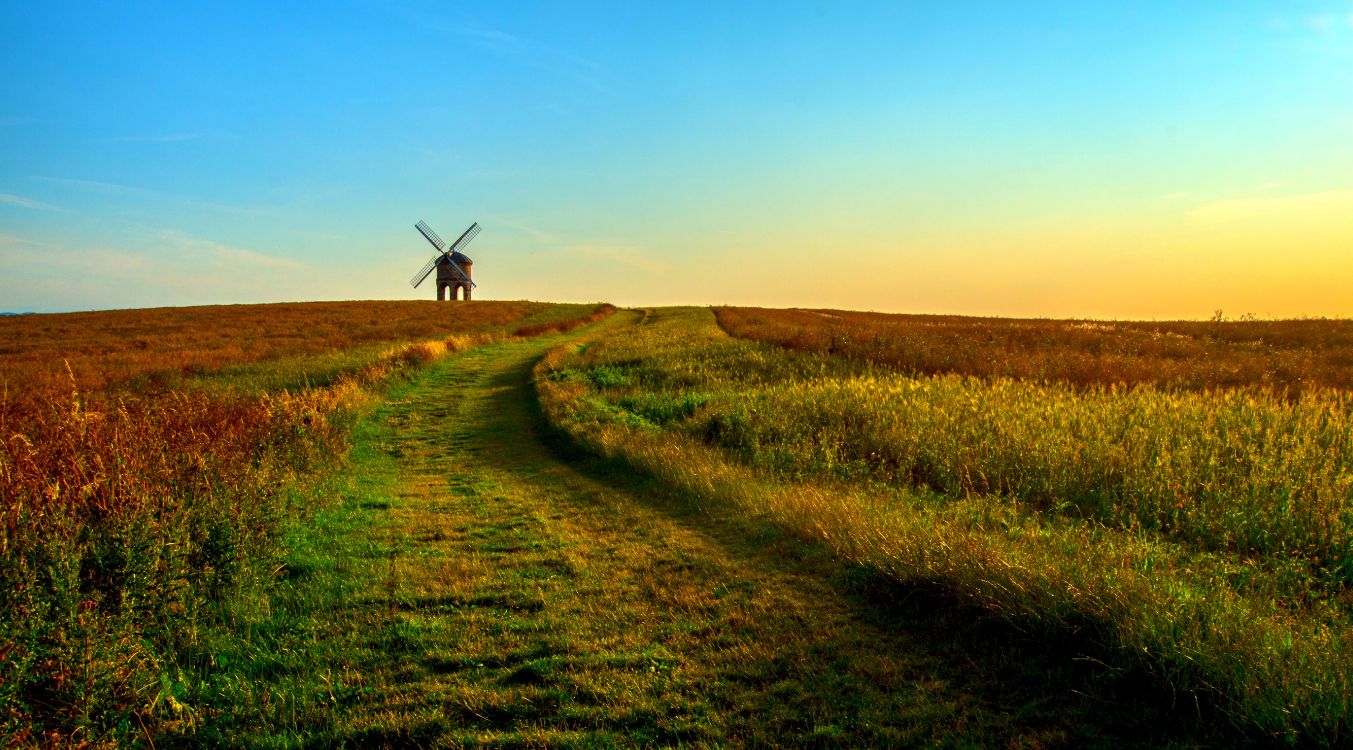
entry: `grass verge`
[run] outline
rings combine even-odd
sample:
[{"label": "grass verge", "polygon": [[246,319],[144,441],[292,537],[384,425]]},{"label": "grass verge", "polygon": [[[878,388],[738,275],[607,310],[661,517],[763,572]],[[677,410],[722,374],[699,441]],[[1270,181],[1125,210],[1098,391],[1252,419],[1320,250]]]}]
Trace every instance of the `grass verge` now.
[{"label": "grass verge", "polygon": [[[1036,628],[1054,637],[1076,632],[1102,644],[1119,668],[1146,671],[1163,688],[1184,696],[1215,725],[1235,724],[1252,737],[1291,743],[1338,745],[1344,739],[1351,711],[1353,654],[1346,617],[1335,608],[1290,608],[1263,595],[1271,586],[1237,582],[1230,562],[1154,535],[1039,511],[1013,498],[984,494],[948,495],[914,487],[786,473],[710,442],[681,426],[707,424],[719,402],[718,389],[758,390],[800,380],[858,373],[858,366],[827,358],[799,355],[725,338],[706,310],[661,311],[646,324],[583,351],[557,351],[541,364],[536,381],[550,421],[588,449],[623,461],[714,506],[731,506],[833,547],[841,556],[877,570],[898,581],[933,583],[1021,628]],[[1247,571],[1250,576],[1279,575],[1256,565]],[[818,426],[808,421],[799,433],[811,437]]]}]

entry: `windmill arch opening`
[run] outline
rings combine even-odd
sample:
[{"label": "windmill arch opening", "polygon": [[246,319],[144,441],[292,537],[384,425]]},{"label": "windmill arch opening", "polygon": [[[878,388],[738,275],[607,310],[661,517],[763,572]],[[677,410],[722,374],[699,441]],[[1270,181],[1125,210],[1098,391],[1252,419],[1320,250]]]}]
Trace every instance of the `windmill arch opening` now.
[{"label": "windmill arch opening", "polygon": [[446,301],[448,298],[452,301],[456,301],[460,300],[467,301],[471,300],[471,288],[466,285],[444,281],[437,284],[437,301]]}]

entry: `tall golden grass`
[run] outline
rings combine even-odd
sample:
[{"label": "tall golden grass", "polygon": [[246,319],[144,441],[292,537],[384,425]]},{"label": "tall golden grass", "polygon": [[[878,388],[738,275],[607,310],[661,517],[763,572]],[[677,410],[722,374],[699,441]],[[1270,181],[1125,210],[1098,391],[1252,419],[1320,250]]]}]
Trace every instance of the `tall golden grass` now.
[{"label": "tall golden grass", "polygon": [[744,460],[797,476],[822,474],[926,488],[957,497],[977,494],[1010,497],[1039,512],[1089,519],[1109,527],[1159,535],[1194,548],[1244,558],[1261,558],[1291,570],[1292,587],[1280,595],[1295,605],[1353,586],[1353,395],[1338,391],[1311,391],[1294,403],[1263,391],[1163,392],[1152,387],[1080,389],[1001,378],[985,381],[951,375],[920,379],[864,375],[791,381],[762,389],[713,395],[690,429],[708,442],[736,451]]},{"label": "tall golden grass", "polygon": [[515,336],[527,338],[552,333],[560,333],[574,330],[590,323],[596,322],[607,317],[615,312],[616,308],[612,305],[603,303],[596,306],[592,312],[584,316],[547,320],[532,321],[515,328],[513,332]]},{"label": "tall golden grass", "polygon": [[[345,452],[348,424],[389,381],[445,355],[512,336],[523,324],[554,330],[609,314],[610,306],[478,302],[467,305],[360,303],[151,311],[65,316],[37,316],[7,330],[14,336],[0,370],[19,384],[0,405],[0,634],[0,743],[112,746],[164,723],[193,722],[197,709],[180,702],[184,655],[201,647],[206,631],[240,616],[238,610],[280,570],[280,532],[315,510],[308,491]],[[437,338],[387,346],[355,361],[321,387],[251,393],[225,383],[166,390],[121,387],[138,376],[188,366],[200,371],[283,356],[301,373],[334,347],[431,331]],[[159,340],[136,341],[161,325],[174,331]],[[42,358],[75,353],[56,365]],[[59,366],[65,380],[50,375]]]},{"label": "tall golden grass", "polygon": [[1222,708],[1221,721],[1281,742],[1335,745],[1345,742],[1353,714],[1353,600],[1349,550],[1353,532],[1353,414],[1344,391],[1275,394],[1266,388],[1179,391],[949,375],[912,377],[860,358],[789,350],[727,336],[706,310],[659,310],[643,324],[589,346],[555,351],[537,370],[536,384],[549,421],[583,445],[672,483],[708,503],[730,504],[832,546],[842,555],[898,579],[937,585],[1023,627],[1078,633],[1111,647],[1117,668],[1145,669],[1167,688]]},{"label": "tall golden grass", "polygon": [[955,316],[905,315],[833,310],[771,309],[723,307],[715,309],[720,326],[732,336],[767,342],[792,350],[828,353],[868,361],[913,375],[950,374],[1063,382],[1078,386],[1149,384],[1172,389],[1202,390],[1220,387],[1259,387],[1294,396],[1312,388],[1353,388],[1353,320],[1273,320],[1138,322],[987,318]]}]

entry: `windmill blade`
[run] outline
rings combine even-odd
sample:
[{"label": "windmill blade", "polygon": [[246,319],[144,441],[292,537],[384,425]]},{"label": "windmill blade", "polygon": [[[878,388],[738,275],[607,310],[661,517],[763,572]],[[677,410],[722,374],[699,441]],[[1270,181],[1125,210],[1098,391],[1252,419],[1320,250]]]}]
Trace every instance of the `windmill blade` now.
[{"label": "windmill blade", "polygon": [[440,252],[446,251],[446,244],[424,221],[420,220],[415,226],[422,235]]},{"label": "windmill blade", "polygon": [[448,255],[447,258],[447,262],[457,277],[464,283],[473,288],[477,286],[463,270]]},{"label": "windmill blade", "polygon": [[432,259],[418,272],[411,278],[410,283],[413,288],[417,288],[421,283],[431,272],[435,267],[442,255],[434,255]]},{"label": "windmill blade", "polygon": [[479,224],[475,222],[453,243],[449,251],[450,252],[458,251],[466,245],[477,236],[481,229]]}]

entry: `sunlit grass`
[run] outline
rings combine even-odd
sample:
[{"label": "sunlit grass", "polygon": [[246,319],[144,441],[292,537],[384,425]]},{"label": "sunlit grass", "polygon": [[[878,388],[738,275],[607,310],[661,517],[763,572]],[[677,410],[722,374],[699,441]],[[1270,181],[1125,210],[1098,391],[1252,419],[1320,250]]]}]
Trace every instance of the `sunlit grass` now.
[{"label": "sunlit grass", "polygon": [[153,391],[175,386],[186,378],[258,362],[332,354],[349,349],[364,349],[369,353],[393,344],[488,332],[511,334],[519,328],[587,314],[593,305],[557,305],[524,301],[480,301],[458,305],[439,304],[434,301],[362,301],[161,308],[21,316],[0,318],[0,378],[12,401],[70,391],[72,374],[77,387],[88,394],[114,384],[133,391]]},{"label": "sunlit grass", "polygon": [[[267,634],[254,648],[230,647],[230,655],[259,665],[232,682],[202,689],[230,706],[183,738],[232,747],[400,746],[589,747],[633,746],[734,747],[816,746],[843,747],[983,746],[1000,737],[1010,746],[1122,747],[1122,738],[1158,737],[1157,747],[1191,747],[1152,724],[1154,716],[1101,719],[1099,704],[1066,695],[1093,680],[1074,666],[1051,664],[994,629],[945,628],[963,617],[908,604],[905,626],[878,619],[900,610],[865,601],[876,580],[815,544],[800,542],[753,518],[695,512],[690,495],[637,474],[627,464],[583,458],[551,439],[541,444],[527,375],[547,343],[509,342],[443,361],[389,390],[384,404],[359,421],[339,511],[321,513],[288,560],[288,583],[256,626]],[[622,313],[582,335],[592,337],[630,323],[637,315]]]},{"label": "sunlit grass", "polygon": [[[511,337],[520,325],[565,327],[608,315],[610,306],[521,303],[443,305],[412,328],[382,326],[383,302],[371,305],[372,336],[391,337],[430,326],[437,338],[362,345],[363,334],[322,343],[297,344],[309,330],[350,326],[361,305],[294,306],[299,317],[288,317],[286,305],[210,311],[153,311],[138,319],[146,326],[172,319],[179,333],[125,356],[128,313],[78,315],[80,326],[42,329],[44,316],[32,316],[32,340],[25,338],[0,369],[19,380],[0,405],[0,587],[0,738],[7,743],[61,742],[111,744],[200,721],[203,707],[192,705],[194,670],[230,669],[228,655],[211,655],[236,624],[252,622],[262,591],[283,572],[281,536],[315,511],[324,472],[344,459],[350,422],[390,383],[448,354]],[[63,384],[48,378],[52,355],[71,352]],[[325,312],[341,312],[348,320],[328,321]],[[110,362],[108,371],[79,372]]]},{"label": "sunlit grass", "polygon": [[731,335],[775,344],[790,350],[827,353],[874,363],[905,374],[950,374],[1061,382],[1078,386],[1147,384],[1174,389],[1202,390],[1220,387],[1256,387],[1292,397],[1313,388],[1353,388],[1353,320],[1325,319],[1263,320],[1162,321],[1158,322],[988,318],[932,315],[905,315],[850,311],[721,307],[715,310],[720,324]]},{"label": "sunlit grass", "polygon": [[707,310],[660,310],[645,325],[590,346],[580,355],[560,350],[540,366],[537,382],[550,419],[579,442],[606,455],[615,456],[713,503],[731,504],[833,545],[841,554],[904,580],[937,583],[1013,622],[1065,632],[1087,631],[1112,647],[1124,664],[1144,665],[1166,685],[1220,707],[1226,720],[1272,736],[1334,743],[1346,731],[1353,704],[1353,626],[1349,619],[1350,416],[1346,394],[1316,392],[1294,401],[1251,390],[1174,393],[1147,388],[1127,390],[961,377],[909,378],[856,359],[790,352],[724,336]]},{"label": "sunlit grass", "polygon": [[[1294,582],[1310,581],[1320,592],[1345,590],[1353,581],[1353,401],[1347,392],[1319,392],[1292,403],[1261,392],[1166,393],[1149,388],[1077,390],[999,378],[991,382],[950,376],[912,380],[887,374],[842,378],[817,378],[710,398],[701,416],[685,426],[689,433],[736,452],[749,463],[770,467],[790,476],[832,475],[929,488],[947,495],[993,494],[1013,498],[1030,510],[1093,520],[1110,527],[1160,534],[1186,546],[1289,569]],[[1289,596],[1304,602],[1309,592],[1297,587]]]}]

